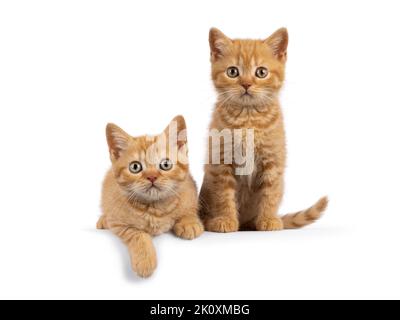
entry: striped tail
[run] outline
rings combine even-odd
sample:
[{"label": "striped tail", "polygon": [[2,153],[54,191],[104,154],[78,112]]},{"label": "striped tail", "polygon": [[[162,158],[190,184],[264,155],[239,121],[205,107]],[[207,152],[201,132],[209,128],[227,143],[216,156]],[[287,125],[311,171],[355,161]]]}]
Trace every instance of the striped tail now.
[{"label": "striped tail", "polygon": [[311,207],[303,211],[298,212],[294,214],[289,214],[282,217],[282,220],[284,225],[284,229],[295,229],[304,227],[313,223],[320,218],[327,207],[328,203],[328,197],[323,197],[315,204]]}]

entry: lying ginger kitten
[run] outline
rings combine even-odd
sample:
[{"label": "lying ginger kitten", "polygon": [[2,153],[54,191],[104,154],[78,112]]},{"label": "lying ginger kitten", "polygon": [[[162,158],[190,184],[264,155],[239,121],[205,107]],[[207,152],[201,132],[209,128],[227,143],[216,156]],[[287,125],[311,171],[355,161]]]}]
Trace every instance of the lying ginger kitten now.
[{"label": "lying ginger kitten", "polygon": [[[132,269],[141,277],[149,277],[155,270],[157,263],[156,253],[152,241],[152,237],[173,230],[177,236],[186,239],[193,239],[201,235],[204,229],[202,224],[198,217],[197,194],[195,182],[190,174],[187,162],[187,147],[185,119],[179,115],[171,123],[162,135],[151,137],[147,136],[137,137],[132,137],[114,124],[108,124],[106,132],[112,166],[105,178],[102,194],[102,215],[97,224],[97,229],[109,229],[127,244],[131,258]],[[171,154],[176,156],[166,157]]]}]

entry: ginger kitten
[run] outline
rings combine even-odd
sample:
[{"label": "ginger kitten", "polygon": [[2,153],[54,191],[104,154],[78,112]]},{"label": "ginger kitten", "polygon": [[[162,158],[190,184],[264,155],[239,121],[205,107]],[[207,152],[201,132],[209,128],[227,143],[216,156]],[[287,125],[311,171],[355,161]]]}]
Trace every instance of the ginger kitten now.
[{"label": "ginger kitten", "polygon": [[112,167],[108,172],[104,180],[101,205],[103,214],[97,224],[97,229],[109,229],[126,243],[131,257],[131,264],[134,271],[141,277],[149,277],[155,270],[157,263],[156,253],[152,241],[152,237],[171,230],[179,237],[186,239],[193,239],[201,235],[204,229],[198,216],[197,195],[196,185],[189,171],[189,167],[187,163],[187,147],[185,119],[178,115],[162,134],[154,137],[145,136],[139,137],[132,137],[114,124],[107,124],[106,133]]},{"label": "ginger kitten", "polygon": [[[209,41],[211,50],[212,78],[219,97],[210,124],[210,130],[254,129],[254,170],[250,175],[244,176],[237,175],[238,164],[228,159],[224,159],[224,152],[220,152],[221,159],[220,164],[206,164],[205,175],[200,195],[201,214],[207,230],[217,232],[234,232],[240,229],[247,230],[272,231],[293,228],[299,228],[312,223],[318,219],[327,206],[327,198],[322,198],[309,209],[282,217],[277,215],[283,192],[283,180],[286,158],[284,125],[278,95],[284,81],[287,55],[288,37],[287,29],[282,28],[265,40],[232,40],[213,27],[210,31]],[[221,147],[228,147],[225,142]]]}]

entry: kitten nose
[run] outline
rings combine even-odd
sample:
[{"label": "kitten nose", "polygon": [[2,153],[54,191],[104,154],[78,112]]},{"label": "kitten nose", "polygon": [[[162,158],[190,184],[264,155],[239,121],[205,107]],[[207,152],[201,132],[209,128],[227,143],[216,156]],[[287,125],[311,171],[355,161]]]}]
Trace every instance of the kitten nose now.
[{"label": "kitten nose", "polygon": [[152,183],[154,183],[157,179],[158,178],[154,176],[150,176],[146,178]]},{"label": "kitten nose", "polygon": [[247,83],[242,83],[242,87],[247,91],[251,86],[251,84],[246,82]]}]

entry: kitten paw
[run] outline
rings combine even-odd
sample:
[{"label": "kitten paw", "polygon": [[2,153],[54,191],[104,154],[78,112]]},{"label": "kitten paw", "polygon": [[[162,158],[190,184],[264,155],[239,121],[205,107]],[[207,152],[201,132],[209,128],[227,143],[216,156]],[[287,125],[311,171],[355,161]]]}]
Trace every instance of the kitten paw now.
[{"label": "kitten paw", "polygon": [[144,256],[144,257],[137,258],[133,260],[132,267],[133,271],[135,271],[137,275],[143,278],[147,278],[151,276],[154,272],[157,266],[157,262],[155,257],[148,256]]},{"label": "kitten paw", "polygon": [[220,217],[216,217],[211,219],[206,222],[206,230],[209,231],[213,232],[224,233],[235,232],[239,230],[239,223],[237,219],[231,217],[221,216]]},{"label": "kitten paw", "polygon": [[190,240],[192,240],[198,237],[204,232],[204,228],[201,222],[195,222],[187,223],[179,222],[175,225],[174,229],[175,235],[183,239]]},{"label": "kitten paw", "polygon": [[256,222],[256,227],[257,231],[279,231],[284,229],[284,228],[282,220],[278,217],[266,218],[265,217],[260,219]]},{"label": "kitten paw", "polygon": [[98,221],[96,227],[96,228],[100,230],[107,229],[107,227],[106,218],[103,216],[101,216]]}]

